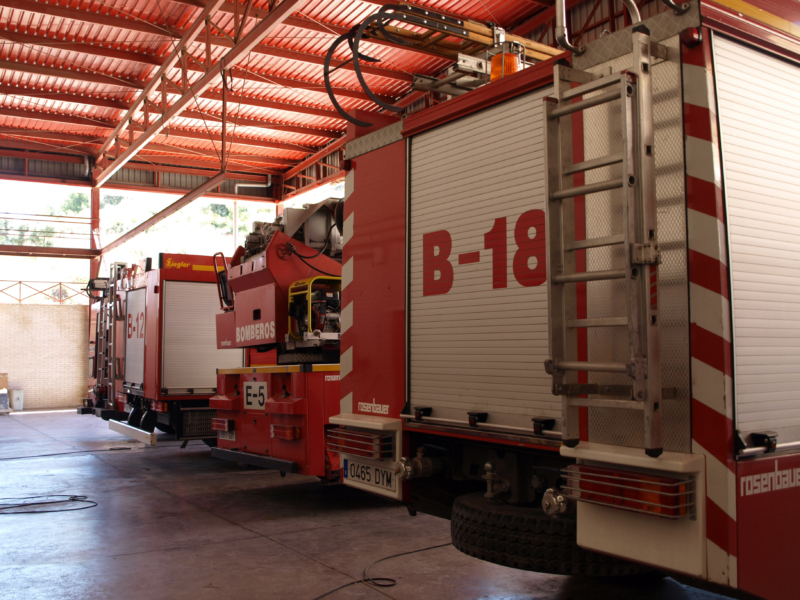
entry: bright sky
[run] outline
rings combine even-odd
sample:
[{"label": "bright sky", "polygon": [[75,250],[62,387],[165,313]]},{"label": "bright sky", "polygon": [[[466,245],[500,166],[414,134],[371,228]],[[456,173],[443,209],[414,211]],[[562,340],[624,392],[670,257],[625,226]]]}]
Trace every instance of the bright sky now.
[{"label": "bright sky", "polygon": [[[201,198],[106,256],[106,260],[133,263],[148,255],[156,260],[159,252],[178,252],[210,255],[219,251],[232,255],[234,247],[232,226],[209,212],[209,204],[222,204],[233,210],[233,202],[209,198]],[[59,215],[63,203],[71,193],[89,193],[90,187],[67,186],[28,182],[2,181],[0,189],[0,220],[14,215],[8,213],[47,215],[52,209]],[[104,207],[101,211],[101,245],[106,244],[176,200],[180,196],[145,192],[133,192],[114,190],[103,190],[101,198],[107,195],[126,197],[119,205]],[[85,281],[89,274],[89,260],[0,256],[0,281],[41,281],[52,282]],[[249,229],[253,220],[273,221],[275,205],[242,200],[238,201],[240,225]],[[343,197],[343,182],[321,187],[285,202],[286,207],[297,207],[318,202],[330,197]],[[88,247],[88,238],[79,234],[71,239],[52,238],[53,246]],[[10,221],[9,228],[26,224],[32,228],[46,223]],[[78,233],[85,229],[80,223],[62,227],[73,227]],[[89,217],[88,209],[80,216]],[[101,276],[108,270],[101,266]],[[237,242],[244,241],[241,232]]]}]

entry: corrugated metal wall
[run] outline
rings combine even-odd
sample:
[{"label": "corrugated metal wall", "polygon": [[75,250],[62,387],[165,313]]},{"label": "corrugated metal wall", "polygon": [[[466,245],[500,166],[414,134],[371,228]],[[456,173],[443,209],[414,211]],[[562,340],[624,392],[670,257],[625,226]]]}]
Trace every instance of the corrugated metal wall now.
[{"label": "corrugated metal wall", "polygon": [[155,180],[154,173],[149,171],[142,171],[123,168],[114,173],[110,179],[112,181],[122,183],[128,183],[140,185],[155,185]]}]

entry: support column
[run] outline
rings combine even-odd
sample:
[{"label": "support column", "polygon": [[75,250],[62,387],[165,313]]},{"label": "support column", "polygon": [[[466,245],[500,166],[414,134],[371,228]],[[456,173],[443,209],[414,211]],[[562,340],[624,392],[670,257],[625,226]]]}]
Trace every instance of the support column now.
[{"label": "support column", "polygon": [[[99,242],[100,208],[100,187],[91,187],[90,202],[91,217],[90,226],[90,249],[100,249]],[[90,279],[98,278],[102,258],[99,256],[90,260]]]}]

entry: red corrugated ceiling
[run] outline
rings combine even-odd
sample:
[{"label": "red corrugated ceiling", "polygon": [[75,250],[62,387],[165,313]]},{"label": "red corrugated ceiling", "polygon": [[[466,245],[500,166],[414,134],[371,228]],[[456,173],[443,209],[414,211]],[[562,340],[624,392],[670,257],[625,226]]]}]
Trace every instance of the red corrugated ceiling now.
[{"label": "red corrugated ceiling", "polygon": [[[184,32],[201,11],[205,0],[57,0],[49,3],[30,0],[0,0],[0,146],[36,150],[67,150],[93,155]],[[388,2],[377,0],[312,0],[236,66],[228,108],[233,121],[246,120],[227,126],[237,137],[230,151],[237,155],[237,163],[248,170],[290,168],[287,164],[272,166],[260,161],[247,164],[247,155],[297,162],[344,132],[346,122],[335,112],[324,88],[321,60],[340,31],[355,26]],[[148,148],[141,155],[182,157],[212,163],[220,145],[207,137],[221,134],[221,124],[212,117],[221,114],[220,89],[214,89],[195,99],[186,113],[172,121],[169,129],[152,141],[158,149]],[[365,75],[373,91],[394,101],[409,92],[411,74],[436,74],[449,64],[449,60],[427,53],[365,41],[361,51],[381,61],[375,65],[385,72]],[[549,0],[419,0],[418,5],[480,22],[496,22],[508,29],[545,9]],[[339,69],[331,78],[341,105],[350,111],[360,108],[371,111],[378,108],[366,98],[353,71]],[[223,31],[232,36],[236,18],[229,12],[218,12],[213,19]],[[205,44],[197,41],[188,48],[191,55],[204,60]],[[190,60],[189,82],[196,81],[203,73]],[[215,61],[229,50],[223,45],[212,46]],[[344,44],[336,57],[345,61],[351,54]],[[252,7],[267,10],[269,0],[255,0]],[[174,68],[168,77],[178,82],[181,72]],[[244,33],[259,21],[251,18]],[[289,132],[279,127],[294,126]],[[284,51],[299,53],[288,57]]]}]

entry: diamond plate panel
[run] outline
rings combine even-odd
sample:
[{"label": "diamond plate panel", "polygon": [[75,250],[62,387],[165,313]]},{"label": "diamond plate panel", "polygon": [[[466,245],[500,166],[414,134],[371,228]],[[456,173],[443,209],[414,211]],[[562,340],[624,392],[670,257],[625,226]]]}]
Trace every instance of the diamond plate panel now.
[{"label": "diamond plate panel", "polygon": [[399,141],[403,139],[402,133],[403,125],[403,120],[380,129],[349,142],[345,145],[345,159],[351,159]]},{"label": "diamond plate panel", "polygon": [[[690,376],[688,298],[681,79],[679,61],[664,61],[653,65],[654,120],[659,243],[662,253],[658,295],[661,323],[662,386],[676,389],[676,398],[662,401],[664,444],[665,450],[683,452],[691,451],[690,404]],[[589,439],[594,442],[637,447],[643,446],[642,412],[592,408],[589,412]],[[611,103],[584,111],[585,160],[621,151],[620,103]],[[586,201],[586,238],[622,233],[622,203],[620,190],[590,195]],[[620,280],[587,283],[588,318],[615,317],[625,316],[625,287]],[[588,332],[589,361],[628,362],[627,328],[590,328]],[[587,270],[604,270],[624,267],[623,248],[616,246],[587,250]],[[594,72],[616,72],[629,67],[632,56],[628,54],[587,70]],[[621,165],[587,172],[586,184],[621,176]],[[593,383],[631,384],[625,375],[593,373],[588,380]],[[678,36],[661,41],[670,48],[679,48]]]},{"label": "diamond plate panel", "polygon": [[[582,70],[588,70],[602,63],[607,63],[624,55],[631,53],[631,30],[633,26],[629,27],[601,37],[588,43],[586,52],[579,56],[573,55],[573,67]],[[691,8],[687,13],[677,16],[671,11],[658,14],[641,22],[649,28],[652,41],[660,42],[677,35],[686,28],[700,26],[700,19],[699,0],[690,0]]]}]

